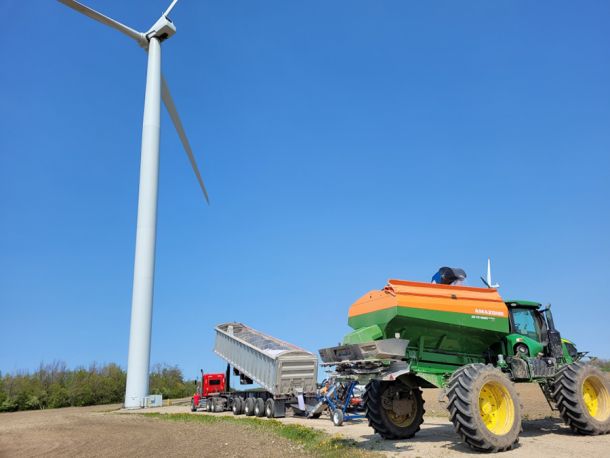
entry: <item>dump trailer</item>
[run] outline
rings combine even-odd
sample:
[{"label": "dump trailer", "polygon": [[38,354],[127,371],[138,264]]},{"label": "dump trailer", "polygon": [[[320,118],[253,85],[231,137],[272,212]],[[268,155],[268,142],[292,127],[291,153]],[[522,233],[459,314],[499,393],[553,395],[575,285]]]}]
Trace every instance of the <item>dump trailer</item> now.
[{"label": "dump trailer", "polygon": [[[197,403],[192,406],[196,409],[204,407],[211,412],[230,410],[236,415],[245,414],[249,416],[285,417],[287,407],[300,414],[307,414],[316,403],[318,359],[316,355],[294,345],[253,329],[241,323],[234,322],[217,325],[216,330],[214,352],[227,362],[227,370],[222,382],[224,391],[211,393],[207,396],[200,396]],[[229,388],[231,375],[239,377],[241,384],[258,384],[261,389],[234,391]],[[205,386],[205,374],[201,386]]]},{"label": "dump trailer", "polygon": [[610,433],[610,384],[606,375],[585,360],[586,353],[578,351],[573,343],[562,338],[555,325],[549,304],[544,307],[538,302],[502,299],[497,289],[390,280],[384,288],[366,293],[349,308],[348,323],[354,330],[344,337],[342,345],[321,349],[322,364],[339,376],[353,378],[366,385],[364,398],[366,417],[374,431],[386,439],[407,439],[419,432],[425,411],[421,388],[442,388],[449,416],[462,440],[475,450],[493,452],[509,450],[517,444],[521,426],[521,407],[514,383],[537,382],[552,409],[556,409],[574,432],[587,435]]}]

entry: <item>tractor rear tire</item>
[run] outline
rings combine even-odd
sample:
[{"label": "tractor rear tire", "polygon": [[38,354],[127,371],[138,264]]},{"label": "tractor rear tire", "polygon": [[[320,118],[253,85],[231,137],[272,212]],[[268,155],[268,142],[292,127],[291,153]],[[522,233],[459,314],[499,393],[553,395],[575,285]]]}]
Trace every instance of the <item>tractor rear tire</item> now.
[{"label": "tractor rear tire", "polygon": [[399,382],[383,382],[375,380],[368,382],[363,398],[365,409],[365,414],[370,427],[378,434],[385,439],[407,439],[413,437],[420,429],[425,411],[423,406],[424,402],[421,391],[418,387],[410,388]]},{"label": "tractor rear tire", "polygon": [[560,369],[554,380],[552,395],[564,421],[575,433],[586,435],[593,435],[606,434],[610,432],[610,383],[605,375],[597,367],[581,362],[575,362]]},{"label": "tractor rear tire", "polygon": [[245,401],[244,408],[244,412],[246,416],[254,416],[255,398],[249,397],[248,397]]},{"label": "tractor rear tire", "polygon": [[254,404],[254,415],[257,417],[264,417],[265,415],[265,401],[261,398],[256,398]]},{"label": "tractor rear tire", "polygon": [[514,448],[518,442],[521,429],[521,407],[515,387],[505,374],[498,369],[488,364],[477,363],[464,366],[456,371],[451,377],[447,386],[448,407],[450,419],[454,425],[456,431],[461,437],[463,441],[476,451],[491,452],[501,452]]}]

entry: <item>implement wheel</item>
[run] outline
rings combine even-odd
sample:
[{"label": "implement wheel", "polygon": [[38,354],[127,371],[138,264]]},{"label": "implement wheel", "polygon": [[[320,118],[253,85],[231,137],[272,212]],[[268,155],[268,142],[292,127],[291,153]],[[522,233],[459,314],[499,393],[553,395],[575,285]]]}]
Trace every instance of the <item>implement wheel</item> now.
[{"label": "implement wheel", "polygon": [[332,421],[334,425],[338,427],[342,426],[344,419],[344,415],[342,410],[338,409],[336,409],[332,414]]},{"label": "implement wheel", "polygon": [[448,405],[449,415],[457,433],[461,436],[462,440],[475,450],[489,452],[499,452],[512,449],[518,442],[521,429],[521,409],[517,393],[513,384],[502,372],[491,365],[479,364],[471,364],[458,369],[449,380],[447,388]]},{"label": "implement wheel", "polygon": [[581,362],[576,362],[562,368],[554,379],[553,388],[553,398],[566,424],[576,433],[587,435],[605,434],[610,432],[610,383],[601,370],[589,364]]},{"label": "implement wheel", "polygon": [[377,433],[385,439],[405,439],[413,437],[420,429],[425,411],[423,407],[424,402],[421,390],[417,388],[411,388],[399,382],[384,382],[373,380],[367,384],[363,399],[365,406],[365,412],[369,425]]}]

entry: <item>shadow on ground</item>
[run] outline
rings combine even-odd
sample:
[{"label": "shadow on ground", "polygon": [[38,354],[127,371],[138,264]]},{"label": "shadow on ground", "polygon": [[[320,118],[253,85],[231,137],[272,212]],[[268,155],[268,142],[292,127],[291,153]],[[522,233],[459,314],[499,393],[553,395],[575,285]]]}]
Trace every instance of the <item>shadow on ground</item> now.
[{"label": "shadow on ground", "polygon": [[[422,443],[436,447],[440,450],[446,449],[467,454],[480,454],[462,442],[454,431],[453,426],[432,420],[425,422],[427,428],[423,429],[412,438],[407,440],[385,440],[375,434],[364,435],[358,445],[368,450],[374,450],[387,452],[400,453],[413,451],[416,445]],[[572,434],[571,430],[559,419],[553,418],[526,420],[522,422],[523,428],[519,438],[527,438],[541,436],[559,435],[564,436]],[[519,443],[514,449],[520,448]]]}]

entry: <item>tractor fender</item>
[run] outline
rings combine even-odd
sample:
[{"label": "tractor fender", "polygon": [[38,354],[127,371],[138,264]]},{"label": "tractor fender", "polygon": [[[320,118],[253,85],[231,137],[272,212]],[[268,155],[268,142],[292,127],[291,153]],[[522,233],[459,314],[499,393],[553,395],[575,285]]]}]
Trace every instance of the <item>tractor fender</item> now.
[{"label": "tractor fender", "polygon": [[[383,381],[395,381],[400,379],[401,381],[411,374],[410,363],[403,361],[392,361],[387,369],[387,372],[383,372],[381,377],[378,378],[378,380]],[[410,386],[407,382],[406,384]]]},{"label": "tractor fender", "polygon": [[411,373],[410,369],[409,368],[391,372],[386,374],[379,380],[384,381],[394,381],[398,380],[402,382],[406,379],[408,380],[408,377],[403,377],[406,375],[410,375]]}]

